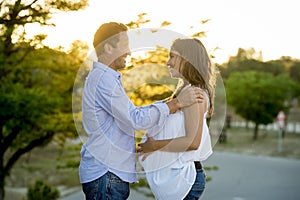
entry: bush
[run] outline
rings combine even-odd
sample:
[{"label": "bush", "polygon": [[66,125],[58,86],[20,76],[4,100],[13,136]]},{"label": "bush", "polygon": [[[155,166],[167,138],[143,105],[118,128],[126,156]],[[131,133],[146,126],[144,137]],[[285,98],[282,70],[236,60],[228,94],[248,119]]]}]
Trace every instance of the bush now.
[{"label": "bush", "polygon": [[41,180],[37,180],[34,185],[30,185],[28,189],[27,196],[27,200],[56,200],[59,198],[60,194],[56,187],[52,187],[50,186]]}]

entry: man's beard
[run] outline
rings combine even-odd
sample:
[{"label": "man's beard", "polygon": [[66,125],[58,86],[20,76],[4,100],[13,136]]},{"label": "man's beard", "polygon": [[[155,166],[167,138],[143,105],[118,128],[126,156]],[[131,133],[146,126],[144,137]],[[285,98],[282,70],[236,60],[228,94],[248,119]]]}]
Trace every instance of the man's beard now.
[{"label": "man's beard", "polygon": [[123,58],[119,58],[114,61],[114,65],[116,68],[117,69],[122,69],[126,67],[126,63]]}]

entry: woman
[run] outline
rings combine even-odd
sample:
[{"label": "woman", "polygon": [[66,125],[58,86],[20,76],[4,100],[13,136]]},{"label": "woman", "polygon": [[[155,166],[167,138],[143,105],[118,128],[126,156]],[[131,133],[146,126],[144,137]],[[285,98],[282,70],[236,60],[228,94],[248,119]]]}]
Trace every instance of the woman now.
[{"label": "woman", "polygon": [[[177,39],[172,43],[169,60],[167,64],[170,68],[171,77],[183,79],[183,88],[190,84],[203,89],[206,96],[205,100],[201,103],[197,103],[178,111],[174,114],[169,116],[165,123],[162,127],[148,130],[139,147],[138,152],[142,154],[140,161],[145,171],[148,182],[156,198],[166,200],[195,199],[199,199],[204,190],[205,184],[205,174],[200,163],[209,157],[212,153],[211,141],[207,124],[206,119],[212,115],[213,111],[213,103],[215,82],[215,73],[207,52],[200,40],[188,38],[189,39]],[[179,89],[174,96],[181,90]]]}]

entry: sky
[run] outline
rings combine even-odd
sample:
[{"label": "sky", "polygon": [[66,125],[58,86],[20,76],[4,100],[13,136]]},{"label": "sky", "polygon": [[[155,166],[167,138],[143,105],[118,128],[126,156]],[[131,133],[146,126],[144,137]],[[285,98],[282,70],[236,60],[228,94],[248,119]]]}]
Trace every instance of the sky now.
[{"label": "sky", "polygon": [[[217,63],[222,63],[227,61],[229,56],[236,55],[238,48],[248,49],[253,47],[257,52],[262,51],[264,61],[280,58],[282,56],[289,56],[300,59],[300,31],[299,27],[300,13],[298,9],[297,0],[187,0],[181,1],[167,0],[89,0],[90,6],[82,11],[63,13],[59,13],[53,16],[53,21],[57,26],[40,29],[36,28],[32,28],[26,32],[34,34],[42,31],[48,35],[45,43],[52,47],[56,47],[60,45],[68,48],[73,41],[78,40],[82,40],[92,47],[92,42],[94,33],[101,24],[106,22],[115,21],[125,23],[136,20],[139,13],[147,13],[146,19],[152,20],[141,28],[159,28],[162,21],[170,21],[172,24],[164,28],[187,36],[200,31],[206,31],[206,37],[201,39],[209,52],[218,47],[219,49],[213,53],[217,57],[212,60]],[[201,20],[205,20],[210,19],[207,23],[201,25]]]}]

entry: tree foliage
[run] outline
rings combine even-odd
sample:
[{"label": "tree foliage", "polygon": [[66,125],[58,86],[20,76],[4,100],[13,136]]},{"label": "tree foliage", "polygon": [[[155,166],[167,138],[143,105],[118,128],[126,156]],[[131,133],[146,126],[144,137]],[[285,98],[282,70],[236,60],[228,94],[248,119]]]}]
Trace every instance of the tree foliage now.
[{"label": "tree foliage", "polygon": [[291,78],[297,82],[300,83],[300,62],[295,62],[290,68],[289,73]]},{"label": "tree foliage", "polygon": [[266,62],[262,61],[262,54],[261,52],[257,52],[252,48],[248,50],[247,50],[240,48],[239,49],[236,56],[233,56],[229,58],[228,62],[221,65],[220,68],[223,78],[227,78],[231,75],[230,74],[237,71],[242,72],[251,70],[263,72],[268,72],[274,74],[272,75],[277,75],[288,72],[287,71],[285,65],[281,60],[277,60],[269,61]]},{"label": "tree foliage", "polygon": [[28,55],[20,65],[19,69],[0,87],[1,123],[2,137],[0,150],[2,155],[4,155],[3,166],[2,172],[8,175],[11,168],[14,164],[22,155],[36,147],[47,144],[56,135],[56,141],[63,142],[66,137],[75,137],[75,128],[73,123],[71,95],[75,76],[81,62],[78,56],[78,44],[68,53],[62,52],[48,48],[38,49]]},{"label": "tree foliage", "polygon": [[[227,97],[231,90],[236,94],[239,93],[238,96],[233,97],[229,96],[228,98],[232,105],[236,109],[237,113],[247,120],[251,120],[256,123],[257,126],[253,137],[256,138],[259,124],[271,123],[272,113],[269,118],[263,116],[261,120],[257,116],[257,122],[253,121],[252,117],[250,117],[248,112],[261,112],[262,110],[256,107],[252,107],[249,109],[240,104],[244,101],[246,102],[251,100],[246,98],[247,96],[253,97],[252,90],[246,87],[247,84],[253,86],[250,82],[245,83],[245,81],[257,81],[251,76],[247,77],[248,71],[254,71],[260,73],[268,73],[270,77],[276,78],[277,84],[275,80],[273,86],[264,85],[265,83],[261,81],[253,82],[257,89],[261,90],[266,87],[272,88],[272,90],[269,89],[269,93],[275,94],[281,91],[285,91],[281,97],[280,97],[282,105],[281,107],[285,106],[287,114],[289,112],[289,108],[294,104],[296,98],[300,96],[299,84],[296,84],[298,71],[297,70],[297,60],[287,56],[284,56],[276,60],[262,61],[262,56],[261,52],[257,53],[254,49],[245,50],[240,47],[236,55],[229,58],[228,62],[218,66],[226,83],[229,81],[226,85],[227,91]],[[235,80],[240,82],[234,82],[232,76],[238,72],[245,75],[245,80]],[[261,103],[264,103],[259,100],[266,100],[264,94],[259,95],[250,101]],[[240,90],[242,87],[244,91],[234,91],[238,88],[232,89],[233,84],[240,87]],[[272,106],[278,107],[277,102],[270,102]],[[244,96],[243,101],[239,99],[241,95]],[[275,108],[274,113],[279,112]],[[270,94],[265,96],[269,99]],[[266,88],[264,92],[268,92]],[[239,98],[234,100],[233,98]]]},{"label": "tree foliage", "polygon": [[66,0],[49,0],[45,1],[39,0],[33,0],[29,1],[21,0],[5,0],[0,2],[0,79],[1,83],[0,88],[0,153],[1,157],[0,162],[0,199],[4,199],[4,181],[12,167],[21,156],[38,146],[44,145],[52,139],[55,133],[65,133],[74,130],[71,124],[72,118],[70,104],[71,106],[71,97],[72,85],[78,65],[79,60],[73,58],[78,56],[74,50],[68,53],[50,49],[44,46],[42,42],[46,37],[46,35],[37,35],[31,38],[27,38],[26,31],[26,25],[31,24],[38,24],[42,26],[55,25],[49,22],[54,13],[62,11],[71,11],[83,8],[87,5],[87,0],[76,1]]},{"label": "tree foliage", "polygon": [[284,103],[288,98],[292,98],[295,86],[295,83],[289,78],[287,74],[284,74],[276,76],[270,73],[254,71],[246,71],[244,72],[235,72],[231,73],[230,77],[225,81],[226,88],[227,98],[228,103],[233,107],[236,113],[240,115],[244,118],[255,123],[255,128],[253,138],[257,140],[258,132],[258,128],[261,123],[265,125],[273,122],[277,114],[280,110],[285,109]]}]

